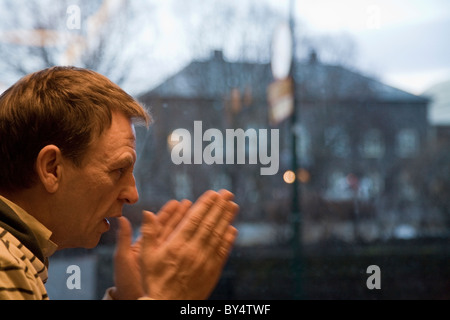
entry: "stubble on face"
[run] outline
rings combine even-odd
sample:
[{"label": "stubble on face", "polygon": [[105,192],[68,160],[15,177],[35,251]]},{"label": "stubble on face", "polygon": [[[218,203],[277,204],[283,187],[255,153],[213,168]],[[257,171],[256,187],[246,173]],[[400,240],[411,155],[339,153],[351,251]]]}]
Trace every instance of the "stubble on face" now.
[{"label": "stubble on face", "polygon": [[104,131],[98,139],[92,143],[86,155],[81,168],[75,168],[69,177],[66,192],[67,196],[66,200],[68,208],[66,225],[69,227],[65,236],[72,238],[70,247],[79,247],[92,248],[97,245],[102,234],[109,230],[108,218],[121,216],[124,203],[135,203],[138,199],[135,182],[133,174],[134,164],[136,160],[135,141],[135,135],[133,126],[130,120],[120,113],[113,113],[111,127]]}]

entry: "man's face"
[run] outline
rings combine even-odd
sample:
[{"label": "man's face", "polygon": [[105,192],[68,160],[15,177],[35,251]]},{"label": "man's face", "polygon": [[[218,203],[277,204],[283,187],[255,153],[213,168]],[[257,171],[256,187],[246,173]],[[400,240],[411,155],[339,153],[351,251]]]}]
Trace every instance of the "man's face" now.
[{"label": "man's face", "polygon": [[103,132],[101,136],[91,144],[80,169],[72,165],[66,165],[65,174],[66,179],[62,183],[61,187],[60,200],[66,207],[61,215],[65,220],[60,222],[64,227],[65,236],[57,242],[60,247],[79,247],[92,248],[98,244],[101,234],[109,230],[109,224],[108,217],[118,217],[122,215],[123,204],[132,204],[138,201],[138,194],[133,174],[133,170],[136,159],[135,142],[135,134],[133,126],[130,120],[122,114],[117,112],[113,114],[111,127]]}]

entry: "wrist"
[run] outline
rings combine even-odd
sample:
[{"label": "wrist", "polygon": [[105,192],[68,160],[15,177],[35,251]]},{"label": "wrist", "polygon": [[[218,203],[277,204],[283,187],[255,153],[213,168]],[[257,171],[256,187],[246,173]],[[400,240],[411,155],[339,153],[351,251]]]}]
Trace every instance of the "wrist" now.
[{"label": "wrist", "polygon": [[138,300],[156,300],[148,296],[144,296],[137,299]]}]

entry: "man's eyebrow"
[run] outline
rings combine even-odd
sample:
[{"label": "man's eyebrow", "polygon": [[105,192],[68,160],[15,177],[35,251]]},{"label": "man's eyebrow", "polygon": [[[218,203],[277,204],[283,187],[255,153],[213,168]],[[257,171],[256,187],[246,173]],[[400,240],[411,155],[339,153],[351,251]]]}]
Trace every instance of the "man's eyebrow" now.
[{"label": "man's eyebrow", "polygon": [[135,164],[135,160],[133,156],[129,155],[128,155],[125,157],[121,158],[114,163],[116,167],[130,167],[134,165]]}]

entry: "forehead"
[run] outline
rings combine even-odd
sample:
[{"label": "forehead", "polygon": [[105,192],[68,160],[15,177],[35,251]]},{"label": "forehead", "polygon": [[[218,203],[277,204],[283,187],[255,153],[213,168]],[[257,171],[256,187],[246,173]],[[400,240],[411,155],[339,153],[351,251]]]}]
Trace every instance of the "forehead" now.
[{"label": "forehead", "polygon": [[105,141],[109,142],[113,142],[117,140],[120,142],[128,142],[134,146],[136,138],[135,133],[134,126],[131,120],[121,113],[115,112],[112,115],[112,119],[111,126],[104,132],[102,136]]},{"label": "forehead", "polygon": [[121,113],[113,112],[111,126],[102,132],[101,136],[95,140],[91,146],[91,156],[95,157],[98,156],[100,160],[105,161],[119,157],[125,152],[132,153],[135,157],[134,153],[136,146],[136,138],[133,124],[131,120]]}]

